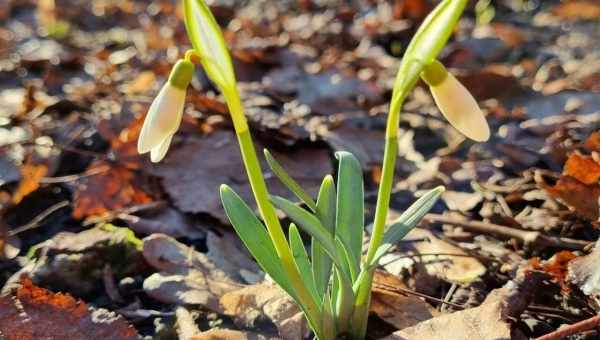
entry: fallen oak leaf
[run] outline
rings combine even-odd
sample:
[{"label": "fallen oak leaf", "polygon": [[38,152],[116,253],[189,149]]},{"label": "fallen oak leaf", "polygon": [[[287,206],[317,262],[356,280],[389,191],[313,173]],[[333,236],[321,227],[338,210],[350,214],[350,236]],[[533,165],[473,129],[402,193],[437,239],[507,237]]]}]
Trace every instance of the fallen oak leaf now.
[{"label": "fallen oak leaf", "polygon": [[570,176],[587,185],[596,184],[600,178],[600,164],[593,158],[589,156],[583,156],[575,153],[570,155],[566,162],[564,166],[564,174]]},{"label": "fallen oak leaf", "polygon": [[556,182],[554,186],[550,185],[543,180],[536,182],[552,196],[559,199],[572,210],[587,218],[592,221],[597,221],[599,216],[599,205],[598,200],[600,197],[600,185],[596,184],[591,185],[587,185],[570,176],[562,175]]},{"label": "fallen oak leaf", "polygon": [[103,160],[95,160],[90,166],[90,168],[97,168],[106,167],[107,171],[80,179],[77,183],[73,198],[73,209],[72,216],[76,219],[80,219],[91,216],[104,214],[114,210],[120,209],[134,205],[145,204],[152,201],[151,196],[142,189],[142,182],[139,176],[136,175],[134,171],[122,166],[112,164]]},{"label": "fallen oak leaf", "polygon": [[0,297],[0,338],[8,340],[42,339],[66,339],[73,340],[102,339],[127,340],[140,338],[136,330],[123,319],[115,314],[103,309],[93,309],[87,306],[84,302],[76,300],[68,294],[54,293],[34,285],[30,279],[24,276],[21,280],[21,284],[15,296],[6,296]]},{"label": "fallen oak leaf", "polygon": [[280,337],[284,340],[290,340],[303,339],[308,331],[307,325],[304,316],[289,295],[276,285],[268,282],[263,282],[258,284],[245,287],[241,289],[224,294],[220,300],[225,315],[233,317],[235,322],[241,327],[257,327],[261,322],[270,321],[277,327]]},{"label": "fallen oak leaf", "polygon": [[570,251],[560,251],[547,260],[542,262],[538,258],[534,258],[530,261],[534,269],[542,271],[548,273],[552,277],[554,282],[558,283],[561,287],[562,290],[566,292],[571,291],[566,283],[567,270],[567,265],[573,260],[578,257]]},{"label": "fallen oak leaf", "polygon": [[151,275],[144,280],[143,287],[145,292],[158,301],[171,304],[183,304],[202,305],[215,312],[223,313],[219,300],[225,293],[239,289],[244,286],[233,279],[225,272],[218,267],[204,254],[200,253],[168,236],[163,234],[153,234],[143,239],[143,256],[149,264],[160,271]]},{"label": "fallen oak leaf", "polygon": [[[225,223],[230,224],[224,213],[218,193],[220,183],[229,184],[246,202],[254,202],[252,193],[240,154],[235,134],[228,131],[217,131],[210,134],[206,134],[199,138],[189,138],[184,145],[169,151],[164,162],[153,165],[148,169],[151,174],[161,178],[164,189],[173,201],[174,205],[181,211],[189,213],[206,213],[218,218]],[[322,149],[304,149],[297,152],[286,154],[273,152],[275,156],[297,181],[311,194],[316,194],[323,175],[333,171],[328,150]],[[282,185],[276,177],[267,171],[265,177],[270,193],[291,197],[289,190]],[[264,147],[259,144],[255,148],[259,150]],[[268,168],[263,164],[262,169]]]},{"label": "fallen oak leaf", "polygon": [[442,315],[401,330],[380,340],[398,340],[417,339],[440,340],[484,340],[527,339],[522,333],[511,327],[510,318],[518,317],[527,306],[535,291],[546,276],[546,274],[526,269],[520,271],[515,279],[505,284],[502,288],[492,291],[480,306],[448,314]]},{"label": "fallen oak leaf", "polygon": [[439,315],[439,312],[426,302],[414,296],[402,294],[396,289],[401,288],[406,288],[403,282],[394,275],[380,270],[375,271],[371,300],[370,311],[376,314],[383,320],[399,329],[403,329],[414,325]]}]

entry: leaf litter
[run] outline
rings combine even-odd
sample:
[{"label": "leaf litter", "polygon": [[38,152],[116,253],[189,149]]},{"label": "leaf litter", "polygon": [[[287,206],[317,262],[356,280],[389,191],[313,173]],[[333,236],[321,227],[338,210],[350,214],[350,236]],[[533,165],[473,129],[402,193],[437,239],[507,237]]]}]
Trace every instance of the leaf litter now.
[{"label": "leaf litter", "polygon": [[[0,330],[33,340],[46,325],[59,336],[70,330],[85,338],[137,336],[206,339],[295,339],[309,335],[303,319],[287,296],[268,280],[240,243],[227,222],[218,197],[218,186],[225,182],[253,203],[224,100],[199,70],[192,84],[184,121],[164,162],[154,166],[137,154],[135,145],[144,114],[175,60],[188,46],[177,1],[72,2],[27,0],[0,3],[0,125],[0,306]],[[484,338],[537,337],[587,321],[600,310],[598,299],[597,251],[600,186],[600,100],[598,4],[590,0],[490,2],[495,14],[488,24],[474,6],[470,6],[441,58],[476,95],[495,133],[489,143],[473,145],[447,125],[420,84],[407,100],[400,124],[399,157],[391,203],[393,210],[401,212],[423,191],[442,184],[448,189],[421,226],[383,258],[374,287],[368,338]],[[240,80],[240,90],[258,149],[267,148],[313,196],[323,175],[334,173],[334,151],[345,150],[357,154],[366,176],[366,219],[372,219],[380,170],[387,106],[403,48],[435,2],[426,0],[354,2],[342,5],[333,1],[286,2],[253,0],[240,5],[230,1],[214,1],[211,7],[224,30]],[[293,198],[270,173],[266,182],[274,194]],[[596,339],[599,331],[590,328],[577,339]],[[82,318],[72,323],[74,312]]]}]

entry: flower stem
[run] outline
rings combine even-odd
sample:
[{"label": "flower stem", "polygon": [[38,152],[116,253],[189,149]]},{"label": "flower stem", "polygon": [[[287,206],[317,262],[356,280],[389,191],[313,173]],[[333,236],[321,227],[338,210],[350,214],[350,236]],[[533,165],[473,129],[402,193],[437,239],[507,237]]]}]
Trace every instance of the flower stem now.
[{"label": "flower stem", "polygon": [[[306,310],[307,317],[312,326],[318,325],[320,309],[313,299],[303,281],[297,268],[290,249],[275,210],[269,199],[269,196],[265,182],[251,137],[238,93],[233,89],[225,93],[240,147],[242,157],[252,190],[261,215],[264,221],[275,248],[297,297],[299,301]],[[320,328],[314,328],[315,332],[319,332]]]},{"label": "flower stem", "polygon": [[378,192],[373,229],[366,259],[364,263],[365,266],[370,266],[374,256],[381,243],[384,234],[392,188],[397,152],[397,143],[398,127],[400,119],[400,111],[407,95],[414,87],[424,66],[421,62],[414,60],[410,60],[403,64],[398,73],[398,81],[399,85],[395,87],[395,91],[393,95],[388,115],[386,131],[384,155],[381,181]]}]

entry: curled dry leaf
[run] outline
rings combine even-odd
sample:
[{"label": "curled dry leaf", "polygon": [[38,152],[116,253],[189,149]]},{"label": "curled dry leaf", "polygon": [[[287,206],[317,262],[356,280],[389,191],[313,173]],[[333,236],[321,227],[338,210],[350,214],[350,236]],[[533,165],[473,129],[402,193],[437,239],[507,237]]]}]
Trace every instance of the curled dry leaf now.
[{"label": "curled dry leaf", "polygon": [[402,281],[395,276],[386,272],[377,270],[375,273],[373,285],[370,309],[383,320],[399,329],[403,329],[432,318],[440,314],[433,307],[424,301],[414,296],[401,294],[397,288],[406,288]]},{"label": "curled dry leaf", "polygon": [[14,296],[6,296],[0,297],[0,338],[8,340],[37,339],[67,339],[71,340],[102,339],[127,340],[140,338],[136,330],[123,319],[115,314],[106,310],[89,308],[84,302],[76,300],[68,294],[54,293],[34,285],[30,279],[23,277],[21,281],[21,285]]},{"label": "curled dry leaf", "polygon": [[542,262],[537,258],[533,258],[531,261],[532,267],[537,270],[540,270],[547,273],[552,277],[554,282],[558,283],[564,291],[569,291],[569,287],[566,283],[567,269],[567,265],[578,256],[569,251],[560,251],[547,260]]},{"label": "curled dry leaf", "polygon": [[[460,248],[440,239],[427,229],[415,228],[406,236],[405,240],[417,240],[419,241],[403,243],[400,248],[400,252],[386,255],[382,258],[381,263],[390,263],[384,266],[390,273],[399,274],[407,266],[425,270],[421,274],[430,278],[435,277],[449,282],[458,283],[467,283],[472,281],[486,273],[486,267],[475,258],[469,257],[467,253]],[[430,289],[435,290],[431,282],[424,282],[425,280],[417,280],[416,284],[418,290],[431,293]],[[406,258],[402,261],[395,261],[400,258]]]},{"label": "curled dry leaf", "polygon": [[95,215],[100,215],[115,210],[124,208],[132,205],[136,205],[148,203],[152,201],[151,197],[142,189],[140,177],[135,174],[135,172],[124,167],[111,164],[101,160],[96,160],[90,166],[91,169],[102,168],[106,168],[106,170],[94,175],[81,179],[78,183],[74,194],[73,201],[74,206],[72,214],[74,218],[79,219]]},{"label": "curled dry leaf", "polygon": [[553,186],[544,182],[539,184],[546,189],[550,195],[560,200],[570,208],[584,217],[594,221],[598,220],[599,214],[599,205],[598,200],[600,197],[600,185],[596,184],[590,185],[585,184],[572,177],[563,175],[559,179]]},{"label": "curled dry leaf", "polygon": [[516,278],[505,284],[502,288],[492,291],[480,306],[448,314],[442,315],[420,323],[415,326],[400,330],[381,340],[404,340],[413,339],[444,340],[486,340],[525,339],[524,335],[517,330],[513,330],[510,323],[510,318],[518,317],[527,306],[535,291],[546,275],[542,273],[524,270]]},{"label": "curled dry leaf", "polygon": [[223,295],[220,301],[225,314],[234,318],[236,323],[243,327],[257,327],[262,322],[270,320],[278,329],[280,337],[285,340],[290,340],[301,339],[305,337],[308,331],[307,325],[304,317],[300,310],[293,301],[282,289],[275,285],[267,282],[262,283],[246,287]]},{"label": "curled dry leaf", "polygon": [[154,234],[143,239],[143,256],[150,265],[161,271],[150,276],[145,280],[143,285],[145,293],[164,303],[177,304],[191,304],[204,306],[216,312],[223,312],[219,303],[220,296],[244,286],[234,280],[218,267],[204,254],[200,253],[168,236],[163,234]]}]

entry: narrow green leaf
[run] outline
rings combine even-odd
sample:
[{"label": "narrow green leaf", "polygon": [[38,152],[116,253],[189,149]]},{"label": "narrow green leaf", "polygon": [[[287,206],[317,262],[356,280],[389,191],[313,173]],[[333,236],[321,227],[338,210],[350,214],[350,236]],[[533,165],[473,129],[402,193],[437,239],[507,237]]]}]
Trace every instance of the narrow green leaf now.
[{"label": "narrow green leaf", "polygon": [[322,327],[321,327],[324,339],[335,339],[337,334],[336,331],[336,325],[334,312],[332,306],[332,302],[329,294],[324,294],[323,299]]},{"label": "narrow green leaf", "polygon": [[299,207],[292,202],[281,197],[272,195],[271,200],[275,206],[284,211],[291,220],[311,236],[319,241],[328,254],[336,264],[336,265],[343,266],[343,257],[339,254],[335,245],[333,237],[329,233],[321,224],[317,218],[309,212]]},{"label": "narrow green leaf", "polygon": [[336,324],[337,330],[340,334],[348,330],[353,310],[354,300],[354,293],[352,289],[352,284],[346,275],[336,268],[335,271],[339,285],[338,287],[336,303],[336,317],[337,322]]},{"label": "narrow green leaf", "polygon": [[296,265],[301,275],[304,284],[308,289],[316,302],[320,302],[322,299],[318,293],[315,284],[311,271],[311,264],[303,242],[299,232],[295,224],[291,223],[289,230],[289,242]]},{"label": "narrow green leaf", "polygon": [[[317,200],[316,216],[321,222],[324,227],[332,235],[334,234],[335,224],[335,213],[336,199],[335,184],[331,175],[327,175],[324,179],[321,186]],[[326,293],[331,276],[332,262],[330,258],[326,253],[322,246],[317,239],[313,238],[311,244],[312,271],[318,293],[322,296]]]},{"label": "narrow green leaf", "polygon": [[[336,227],[335,231],[336,237],[340,239],[344,245],[352,260],[352,273],[358,273],[362,250],[364,222],[364,203],[363,180],[362,169],[358,161],[351,153],[345,152],[337,152],[336,157],[338,161],[337,197],[336,216]],[[354,274],[352,280],[356,279]]]},{"label": "narrow green leaf", "polygon": [[205,71],[211,80],[221,87],[226,88],[231,88],[235,87],[236,82],[230,55],[225,44],[220,27],[208,7],[203,0],[184,0],[184,9],[185,25],[194,50],[201,56],[201,62]]},{"label": "narrow green leaf", "polygon": [[222,203],[226,213],[236,232],[245,245],[261,267],[266,272],[289,294],[293,297],[295,296],[272,242],[265,228],[252,211],[245,203],[231,188],[226,185],[221,185],[220,192]]},{"label": "narrow green leaf", "polygon": [[371,295],[371,288],[375,267],[372,267],[366,270],[364,268],[361,272],[357,281],[358,287],[353,287],[356,295],[353,308],[352,320],[349,332],[354,339],[361,339],[365,338],[368,319],[369,310]]},{"label": "narrow green leaf", "polygon": [[421,220],[431,209],[444,191],[444,187],[440,186],[429,191],[421,197],[414,203],[396,220],[388,227],[384,234],[382,244],[377,250],[370,266],[376,266],[380,258],[395,244],[400,240],[418,224]]},{"label": "narrow green leaf", "polygon": [[272,155],[267,149],[264,149],[264,154],[266,159],[269,166],[273,172],[284,185],[310,208],[313,212],[317,211],[317,205],[308,193],[302,189],[302,188],[285,170],[280,164]]}]

